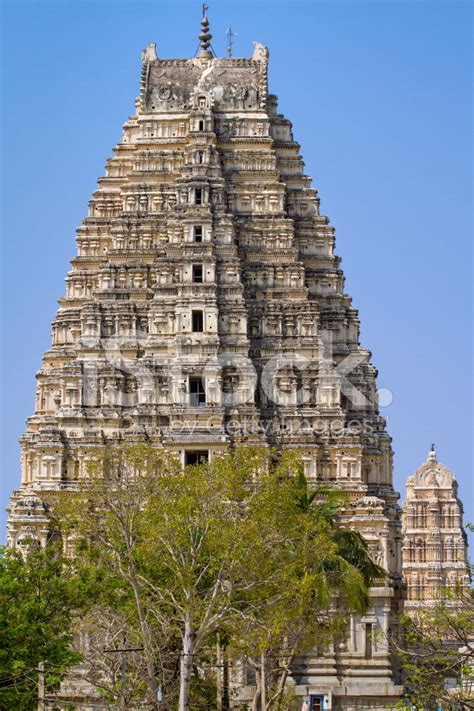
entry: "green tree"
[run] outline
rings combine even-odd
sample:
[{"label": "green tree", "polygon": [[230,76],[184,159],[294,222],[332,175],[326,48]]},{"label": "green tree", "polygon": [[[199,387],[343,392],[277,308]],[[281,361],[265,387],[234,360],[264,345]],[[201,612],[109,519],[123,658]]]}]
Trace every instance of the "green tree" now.
[{"label": "green tree", "polygon": [[[168,692],[174,687],[170,658],[179,662],[179,709],[189,709],[192,673],[200,653],[205,657],[208,645],[219,629],[231,630],[250,605],[261,610],[272,601],[263,595],[265,581],[275,577],[285,533],[274,529],[275,518],[264,515],[271,502],[288,498],[288,480],[284,483],[269,472],[267,452],[245,449],[215,460],[212,464],[183,469],[178,461],[166,453],[142,446],[105,452],[91,462],[90,477],[76,497],[68,497],[57,511],[66,537],[75,542],[76,556],[88,564],[92,562],[108,573],[109,581],[120,579],[134,603],[136,625],[144,651],[147,667],[148,701],[153,705],[160,678],[168,670],[165,680]],[[249,594],[254,590],[261,590],[260,596]]]},{"label": "green tree", "polygon": [[[286,452],[274,470],[278,480],[289,474],[289,498],[278,503],[274,525],[285,534],[281,574],[272,579],[273,590],[272,603],[257,615],[248,615],[240,635],[240,646],[247,655],[247,662],[256,672],[256,688],[251,709],[280,709],[286,706],[289,691],[287,683],[297,657],[317,647],[321,650],[346,630],[347,611],[364,613],[370,603],[369,588],[376,580],[385,577],[385,571],[371,560],[366,541],[356,532],[342,528],[340,524],[341,509],[348,503],[343,492],[322,487],[311,487],[306,479],[301,462],[295,453]],[[275,502],[269,502],[273,510]],[[273,515],[270,509],[265,515]]]},{"label": "green tree", "polygon": [[404,630],[403,639],[391,639],[392,648],[400,660],[405,676],[405,700],[419,709],[435,709],[440,706],[444,709],[474,709],[474,602],[472,589],[459,587],[456,591],[446,591],[443,597],[431,605],[423,605],[414,616],[404,615],[401,620]]},{"label": "green tree", "polygon": [[[296,456],[288,452],[275,463],[269,451],[240,447],[205,464],[183,469],[178,461],[164,452],[143,446],[102,452],[90,465],[90,478],[77,496],[67,501],[59,512],[66,536],[75,541],[77,557],[105,569],[131,610],[130,623],[144,649],[149,704],[154,705],[159,681],[165,681],[168,701],[183,711],[188,711],[193,693],[209,694],[209,675],[202,670],[214,663],[213,649],[218,634],[234,653],[264,660],[276,648],[286,647],[285,664],[269,706],[265,698],[267,684],[263,668],[259,676],[262,680],[254,705],[266,709],[283,701],[292,659],[316,640],[334,633],[341,617],[332,613],[334,593],[339,593],[339,604],[360,610],[365,609],[372,572],[367,560],[359,561],[360,553],[368,554],[361,539],[341,536],[335,519],[340,502],[340,495],[312,497]],[[308,511],[303,504],[304,496],[311,500]]]},{"label": "green tree", "polygon": [[45,684],[47,692],[57,688],[63,675],[79,658],[72,645],[72,626],[76,612],[86,603],[88,585],[87,578],[76,575],[70,562],[64,558],[58,545],[49,544],[44,551],[33,550],[24,557],[16,551],[2,549],[0,559],[0,708],[24,710],[37,709],[38,664],[45,661]]},{"label": "green tree", "polygon": [[343,526],[341,514],[347,503],[347,495],[341,490],[320,486],[310,487],[303,470],[301,463],[296,461],[297,472],[295,478],[296,506],[314,522],[316,531],[323,523],[327,533],[336,547],[335,556],[330,562],[324,564],[327,575],[336,572],[339,576],[339,585],[343,591],[352,610],[363,613],[370,603],[370,587],[373,583],[386,577],[386,571],[374,562],[370,554],[368,543],[360,533]]},{"label": "green tree", "polygon": [[[163,452],[141,445],[133,447],[97,451],[89,463],[88,477],[75,495],[65,494],[55,509],[55,521],[78,567],[94,568],[101,577],[102,584],[95,598],[96,605],[82,624],[83,632],[92,640],[85,662],[87,676],[105,700],[117,702],[124,692],[126,703],[132,705],[132,701],[144,701],[152,708],[158,708],[157,694],[161,681],[165,682],[169,693],[174,695],[176,682],[176,663],[179,646],[176,631],[166,614],[151,584],[160,585],[161,575],[158,568],[151,572],[142,551],[149,535],[145,525],[144,512],[148,502],[162,479],[179,475],[181,469],[178,460]],[[96,632],[106,619],[119,621],[111,648],[128,647],[141,649],[141,663],[135,663],[136,655],[127,655],[127,664],[131,673],[126,676],[126,690],[121,689],[122,681],[115,668],[121,657],[119,653],[105,657],[102,653],[103,644]]]}]

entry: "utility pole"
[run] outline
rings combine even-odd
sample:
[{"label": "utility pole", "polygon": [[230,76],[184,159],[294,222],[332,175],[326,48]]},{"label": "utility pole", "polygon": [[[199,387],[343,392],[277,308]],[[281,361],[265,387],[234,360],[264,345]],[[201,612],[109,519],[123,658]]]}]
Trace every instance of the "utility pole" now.
[{"label": "utility pole", "polygon": [[217,702],[217,711],[223,711],[223,663],[222,650],[220,640],[220,635],[218,632],[217,636],[216,649],[216,680]]},{"label": "utility pole", "polygon": [[45,679],[44,675],[45,665],[45,661],[38,662],[38,702],[37,711],[45,711]]},{"label": "utility pole", "polygon": [[266,711],[266,684],[265,661],[265,652],[262,651],[261,656],[261,707],[262,711]]},{"label": "utility pole", "polygon": [[121,678],[120,701],[120,708],[126,709],[125,702],[126,682],[127,664],[126,655],[122,649],[121,656]]},{"label": "utility pole", "polygon": [[126,684],[127,664],[126,653],[137,651],[143,651],[144,647],[138,648],[132,648],[126,647],[126,637],[123,642],[124,646],[113,649],[104,649],[103,651],[107,653],[121,653],[121,672],[120,695],[119,708],[126,709]]}]

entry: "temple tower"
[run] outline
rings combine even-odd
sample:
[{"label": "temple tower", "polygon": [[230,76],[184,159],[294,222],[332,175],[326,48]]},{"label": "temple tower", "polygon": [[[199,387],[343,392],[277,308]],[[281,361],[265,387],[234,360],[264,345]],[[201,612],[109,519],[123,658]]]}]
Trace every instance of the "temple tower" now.
[{"label": "temple tower", "polygon": [[185,465],[221,453],[233,442],[300,450],[308,479],[341,487],[349,494],[346,522],[368,538],[375,559],[389,571],[389,578],[372,591],[373,608],[363,617],[352,617],[347,641],[330,650],[324,659],[306,659],[295,678],[298,694],[327,709],[385,709],[398,699],[386,638],[397,610],[401,567],[400,515],[393,486],[391,441],[378,410],[374,367],[368,351],[360,345],[358,314],[345,291],[340,259],[334,252],[334,228],[321,212],[318,195],[307,176],[290,121],[278,112],[276,96],[268,93],[268,50],[257,42],[251,58],[216,58],[210,50],[209,23],[203,21],[200,52],[194,59],[158,59],[154,43],[143,50],[140,93],[134,114],[125,122],[122,136],[89,203],[88,214],[77,231],[77,249],[52,328],[52,343],[37,374],[36,406],[22,438],[22,481],[10,504],[9,545],[22,547],[26,537],[43,545],[48,536],[47,513],[61,490],[74,489],[87,474],[87,462],[99,445],[142,441],[177,452]]},{"label": "temple tower", "polygon": [[453,591],[458,587],[469,587],[470,583],[468,571],[467,540],[462,521],[463,509],[462,504],[457,494],[457,483],[454,475],[441,463],[437,461],[436,453],[433,446],[426,460],[407,481],[406,498],[403,507],[403,573],[406,581],[407,591],[404,611],[411,614],[442,598],[449,590]]}]

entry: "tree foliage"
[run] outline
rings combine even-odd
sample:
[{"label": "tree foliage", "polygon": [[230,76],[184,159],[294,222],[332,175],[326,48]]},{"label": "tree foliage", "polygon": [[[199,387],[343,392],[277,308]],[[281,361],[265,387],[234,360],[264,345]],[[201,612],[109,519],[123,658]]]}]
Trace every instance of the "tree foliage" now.
[{"label": "tree foliage", "polygon": [[474,709],[474,603],[472,590],[460,587],[454,591],[446,591],[443,598],[431,605],[425,604],[412,616],[405,615],[402,619],[404,634],[403,641],[392,639],[392,646],[401,662],[405,677],[406,700],[420,709],[435,709],[441,706],[444,709]]},{"label": "tree foliage", "polygon": [[[165,684],[167,707],[188,711],[195,694],[208,696],[217,674],[205,672],[215,668],[215,641],[221,639],[228,655],[253,663],[257,678],[254,708],[278,708],[286,695],[289,672],[295,657],[319,641],[326,640],[338,632],[347,609],[363,612],[368,604],[368,585],[384,572],[372,563],[364,539],[340,528],[337,515],[344,503],[342,494],[320,490],[310,491],[297,456],[288,452],[274,461],[269,451],[240,447],[212,461],[184,469],[171,455],[145,446],[104,451],[90,465],[90,477],[75,498],[68,497],[57,511],[65,537],[74,545],[76,560],[102,569],[108,603],[127,623],[130,639],[143,648],[147,704],[155,707],[158,685]],[[137,692],[129,688],[130,699]]]},{"label": "tree foliage", "polygon": [[280,461],[274,472],[280,481],[283,472],[288,476],[288,491],[287,508],[273,523],[283,534],[282,576],[275,582],[274,600],[255,616],[252,608],[244,621],[244,630],[240,630],[230,643],[245,651],[247,663],[254,670],[256,683],[252,709],[285,709],[291,692],[287,685],[297,658],[317,648],[322,651],[345,631],[348,611],[364,613],[369,603],[369,589],[374,580],[385,577],[385,571],[371,561],[366,541],[356,532],[340,527],[341,510],[347,502],[343,491],[318,486],[311,488],[305,476],[300,459],[295,453],[287,452]]},{"label": "tree foliage", "polygon": [[2,550],[0,557],[0,708],[26,710],[37,709],[37,697],[38,663],[45,661],[45,682],[47,691],[57,688],[64,672],[80,659],[72,644],[72,626],[75,614],[89,598],[91,580],[86,576],[76,574],[69,561],[65,560],[58,545],[49,544],[44,551],[31,550],[26,557],[15,551]]}]

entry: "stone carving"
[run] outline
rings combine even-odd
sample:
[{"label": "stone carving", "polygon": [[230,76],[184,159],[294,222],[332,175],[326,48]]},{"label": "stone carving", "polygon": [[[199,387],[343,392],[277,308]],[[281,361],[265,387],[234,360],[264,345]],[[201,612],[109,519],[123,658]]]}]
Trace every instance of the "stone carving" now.
[{"label": "stone carving", "polygon": [[254,42],[254,51],[252,57],[253,60],[257,62],[267,62],[269,57],[269,51],[267,47],[258,42]]},{"label": "stone carving", "polygon": [[[421,606],[432,603],[443,594],[446,589],[469,585],[466,535],[462,526],[462,505],[457,496],[457,485],[454,475],[437,458],[433,447],[426,460],[407,481],[407,493],[403,508],[403,571],[407,586],[407,599],[405,606],[406,612],[413,613]],[[430,573],[433,569],[437,570],[436,577]]]},{"label": "stone carving", "polygon": [[[372,395],[358,412],[345,392],[375,393],[375,371],[359,341],[358,315],[344,291],[339,259],[334,253],[334,229],[319,211],[319,199],[303,169],[303,162],[288,119],[277,113],[276,96],[267,102],[268,49],[256,43],[252,58],[158,59],[153,43],[144,50],[139,99],[135,115],[124,123],[123,135],[89,204],[88,213],[77,233],[78,248],[53,327],[53,339],[39,372],[35,409],[22,438],[22,485],[12,498],[9,522],[9,544],[22,547],[26,532],[45,542],[48,531],[47,507],[60,490],[73,489],[87,473],[87,460],[96,447],[115,442],[135,442],[146,435],[150,445],[169,448],[185,460],[195,441],[204,442],[210,457],[237,442],[301,449],[308,478],[341,486],[349,494],[344,519],[349,526],[366,533],[375,556],[390,568],[386,585],[377,589],[367,624],[376,618],[384,630],[391,624],[396,577],[401,575],[398,553],[399,516],[392,484],[390,440]],[[298,695],[322,684],[336,706],[383,709],[397,699],[388,652],[381,644],[370,659],[353,650],[367,623],[352,619],[352,641],[342,642],[325,657],[303,659]],[[341,377],[332,362],[350,355],[361,365],[344,375],[344,392],[341,398]],[[332,351],[321,364],[322,333],[331,333]],[[347,430],[348,419],[355,420],[360,429]],[[452,512],[426,512],[426,516],[446,516]],[[434,474],[442,489],[441,472]],[[379,682],[368,685],[370,675]]]},{"label": "stone carving", "polygon": [[173,93],[172,88],[168,85],[161,85],[157,90],[158,99],[161,101],[166,101],[170,100],[173,95]]},{"label": "stone carving", "polygon": [[149,51],[146,60],[149,64],[142,79],[142,89],[141,104],[150,112],[190,108],[193,94],[201,92],[212,92],[217,108],[232,110],[260,108],[261,96],[266,96],[266,69],[264,47],[257,52],[259,60],[215,60],[207,66],[196,60],[154,60]]},{"label": "stone carving", "polygon": [[156,47],[156,43],[150,43],[142,52],[141,58],[143,62],[149,62],[156,61],[157,59]]}]

